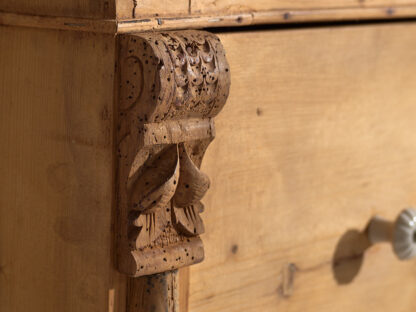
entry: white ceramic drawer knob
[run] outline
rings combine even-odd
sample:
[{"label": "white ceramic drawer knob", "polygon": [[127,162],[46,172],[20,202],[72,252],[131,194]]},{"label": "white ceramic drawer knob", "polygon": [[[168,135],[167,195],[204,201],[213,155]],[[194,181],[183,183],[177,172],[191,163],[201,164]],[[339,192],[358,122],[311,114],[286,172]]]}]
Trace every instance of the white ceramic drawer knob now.
[{"label": "white ceramic drawer knob", "polygon": [[416,257],[416,209],[409,208],[402,211],[394,222],[386,220],[378,216],[373,217],[368,228],[368,237],[371,243],[374,244],[380,242],[391,242],[395,253],[400,260],[407,260]]}]

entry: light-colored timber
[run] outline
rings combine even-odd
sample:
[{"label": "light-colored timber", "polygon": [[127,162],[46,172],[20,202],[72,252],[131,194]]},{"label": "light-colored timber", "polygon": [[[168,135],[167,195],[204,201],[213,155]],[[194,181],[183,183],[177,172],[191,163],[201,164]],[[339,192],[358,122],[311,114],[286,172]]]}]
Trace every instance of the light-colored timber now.
[{"label": "light-colored timber", "polygon": [[350,9],[363,10],[382,7],[399,7],[412,5],[416,5],[415,0],[299,0],[295,1],[289,0],[188,0],[144,0],[140,1],[130,0],[119,0],[116,4],[116,15],[118,20],[135,19],[169,16],[173,17],[206,15],[223,16],[242,14],[251,14],[259,12],[274,11],[278,10],[287,12],[294,11],[313,11],[339,9]]},{"label": "light-colored timber", "polygon": [[203,237],[205,249],[205,261],[190,268],[189,312],[273,312],[319,312],[412,311],[416,309],[416,261],[397,261],[389,243],[370,247],[363,232],[372,216],[379,215],[393,220],[402,209],[416,204],[416,141],[414,117],[416,113],[416,25],[412,23],[352,27],[328,27],[309,29],[224,33],[219,35],[226,51],[232,75],[230,95],[226,106],[216,119],[216,138],[207,151],[201,169],[213,178],[211,187],[203,201],[206,207],[204,218],[206,232]]},{"label": "light-colored timber", "polygon": [[4,12],[27,15],[35,15],[49,17],[83,18],[96,20],[109,19],[125,20],[158,17],[175,17],[209,15],[222,16],[280,10],[293,11],[307,11],[333,9],[365,9],[381,7],[401,7],[416,4],[415,0],[299,0],[295,1],[287,0],[172,0],[104,0],[100,1],[94,0],[67,0],[63,1],[53,0],[0,0],[0,12]]},{"label": "light-colored timber", "polygon": [[[211,34],[192,30],[215,43],[216,34],[224,42],[233,82],[229,101],[214,127],[211,96],[201,79],[218,78],[215,63],[205,42],[183,30],[164,33],[176,29],[381,19],[388,20],[416,17],[416,6],[410,0],[320,1],[258,1],[210,0],[120,1],[88,1],[18,0],[0,2],[0,245],[0,310],[8,312],[140,312],[175,310],[196,312],[285,311],[290,312],[415,311],[416,269],[414,262],[399,263],[387,245],[370,246],[364,231],[371,217],[378,214],[392,220],[402,208],[416,205],[416,174],[415,105],[416,23],[303,28],[269,29]],[[170,84],[165,81],[160,104],[150,108],[151,96],[137,110],[157,109],[164,114],[138,114],[139,121],[115,115],[128,112],[144,80],[131,85],[135,75],[136,61],[155,62],[152,75],[171,68]],[[153,215],[172,199],[181,207],[174,207],[174,226],[154,241],[155,233],[168,229],[163,219],[150,236],[140,232],[149,222],[142,215]],[[121,163],[130,167],[122,172],[129,189],[122,189],[127,203],[142,208],[139,214],[118,203],[116,167]],[[116,271],[120,258],[119,241],[133,243],[127,274],[148,276],[131,279]],[[135,39],[152,47],[151,57],[132,53],[137,47],[120,52],[116,41],[121,38]],[[175,272],[176,268],[200,261],[203,257],[200,235],[204,229],[199,214],[204,206],[206,262]],[[199,98],[204,105],[189,104],[189,76],[194,75]],[[119,144],[129,125],[134,138],[128,147]],[[134,155],[134,146],[145,152],[117,164],[120,152]],[[207,69],[201,76],[195,54],[201,56]],[[145,193],[147,181],[136,178],[149,176],[156,187]],[[216,132],[216,138],[208,150],[201,168],[202,155]],[[149,92],[160,90],[157,77]],[[122,227],[134,230],[117,237]],[[176,178],[182,179],[180,187],[172,185]],[[224,53],[223,47],[212,49]],[[188,247],[197,252],[191,256]]]},{"label": "light-colored timber", "polygon": [[114,35],[17,27],[0,27],[0,141],[2,146],[0,152],[0,312],[21,312],[25,311],[42,312],[120,312],[125,310],[126,286],[126,277],[117,272],[114,263],[113,234],[112,227],[113,213],[113,112],[114,56],[115,52]]},{"label": "light-colored timber", "polygon": [[171,29],[196,28],[232,27],[262,25],[271,24],[286,24],[316,22],[330,22],[355,20],[369,20],[382,19],[391,20],[403,18],[410,18],[416,16],[416,6],[408,6],[395,8],[389,7],[363,8],[318,9],[314,10],[275,10],[243,13],[222,15],[208,15],[176,17],[157,17],[134,20],[129,20],[119,21],[117,25],[119,33],[135,31],[164,30]]},{"label": "light-colored timber", "polygon": [[113,34],[117,32],[117,22],[114,20],[109,20],[105,19],[101,20],[94,19],[80,18],[64,17],[44,16],[20,14],[4,12],[0,12],[0,25],[7,26],[25,27],[34,28],[64,30],[78,31],[98,33],[104,33]]},{"label": "light-colored timber", "polygon": [[150,31],[159,31],[179,29],[195,29],[225,27],[235,27],[274,24],[290,24],[314,22],[330,22],[376,20],[397,20],[416,17],[416,6],[411,5],[407,6],[390,6],[359,8],[327,8],[306,10],[298,9],[281,9],[265,11],[255,11],[251,12],[190,15],[138,17],[134,19],[119,20],[111,19],[95,19],[30,15],[0,12],[0,25],[79,31],[103,33],[124,33]]},{"label": "light-colored timber", "polygon": [[4,12],[27,15],[33,15],[55,17],[80,18],[88,18],[97,20],[104,19],[114,19],[116,15],[115,9],[116,5],[116,0],[103,0],[99,1],[95,0],[21,0],[0,0],[0,12]]}]

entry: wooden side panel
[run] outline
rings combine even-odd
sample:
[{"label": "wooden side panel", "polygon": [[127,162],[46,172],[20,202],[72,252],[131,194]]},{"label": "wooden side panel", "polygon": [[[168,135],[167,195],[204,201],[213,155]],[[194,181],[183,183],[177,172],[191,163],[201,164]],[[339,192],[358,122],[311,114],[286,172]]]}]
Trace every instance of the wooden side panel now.
[{"label": "wooden side panel", "polygon": [[52,16],[75,17],[92,18],[96,19],[109,18],[115,18],[115,0],[66,0],[62,1],[54,0],[0,0],[0,11],[7,12],[41,16]]},{"label": "wooden side panel", "polygon": [[112,140],[114,53],[114,36],[78,32],[47,31],[25,28],[0,27],[0,141],[2,145],[0,152],[0,311],[17,312],[37,311],[48,312],[85,312],[122,311],[125,298],[124,278],[114,271],[111,227],[112,213]]},{"label": "wooden side panel", "polygon": [[381,6],[390,6],[416,4],[414,0],[371,0],[367,1],[355,0],[316,0],[312,1],[308,0],[300,0],[296,1],[286,0],[262,0],[258,1],[242,0],[192,0],[192,13],[198,14],[205,13],[216,13],[220,12],[224,14],[246,12],[252,12],[268,10],[280,10],[284,9],[289,11],[302,9],[303,10],[342,8],[361,7],[361,8]]},{"label": "wooden side panel", "polygon": [[230,65],[232,85],[227,105],[216,120],[217,137],[206,153],[201,169],[213,177],[211,188],[204,200],[206,233],[203,237],[206,253],[205,261],[190,268],[190,295],[189,308],[191,312],[284,311],[413,311],[416,307],[416,261],[401,262],[396,259],[389,245],[370,246],[361,232],[375,213],[393,220],[403,207],[416,206],[416,89],[416,24],[405,24],[220,34]]}]

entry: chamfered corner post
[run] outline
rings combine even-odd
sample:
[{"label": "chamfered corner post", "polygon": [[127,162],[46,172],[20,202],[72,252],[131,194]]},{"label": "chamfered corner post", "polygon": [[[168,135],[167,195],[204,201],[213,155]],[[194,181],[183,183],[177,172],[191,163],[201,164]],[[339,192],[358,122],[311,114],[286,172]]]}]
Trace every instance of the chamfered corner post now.
[{"label": "chamfered corner post", "polygon": [[218,37],[205,31],[186,30],[184,31],[134,33],[118,35],[117,92],[115,131],[116,143],[116,262],[119,271],[130,276],[127,303],[129,312],[153,311],[157,312],[178,311],[178,269],[202,261],[204,257],[204,250],[200,236],[205,230],[200,214],[205,210],[201,200],[210,186],[210,178],[200,168],[204,153],[215,135],[214,117],[221,111],[228,97],[230,84],[230,73],[224,49]]}]

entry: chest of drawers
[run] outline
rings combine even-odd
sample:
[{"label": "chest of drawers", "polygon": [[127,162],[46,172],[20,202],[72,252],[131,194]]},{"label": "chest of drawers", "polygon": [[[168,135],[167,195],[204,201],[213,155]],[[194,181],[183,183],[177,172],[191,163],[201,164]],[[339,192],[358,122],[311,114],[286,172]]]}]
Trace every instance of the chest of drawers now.
[{"label": "chest of drawers", "polygon": [[0,310],[6,312],[128,312],[341,311],[413,311],[416,307],[416,261],[399,261],[389,244],[372,244],[368,238],[368,223],[376,214],[393,221],[402,209],[416,205],[416,148],[414,116],[416,112],[416,2],[408,0],[341,1],[244,1],[240,0],[144,1],[31,1],[0,2],[0,174]]}]

